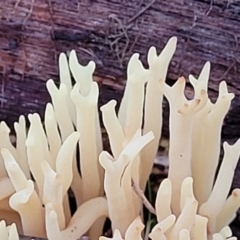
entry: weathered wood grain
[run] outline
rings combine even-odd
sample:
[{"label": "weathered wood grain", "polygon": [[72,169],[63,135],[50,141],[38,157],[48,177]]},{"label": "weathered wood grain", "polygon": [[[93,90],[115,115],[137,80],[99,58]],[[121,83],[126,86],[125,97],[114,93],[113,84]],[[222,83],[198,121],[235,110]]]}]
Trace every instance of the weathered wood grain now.
[{"label": "weathered wood grain", "polygon": [[[126,65],[132,53],[139,52],[145,65],[148,48],[154,45],[160,51],[171,36],[178,36],[178,47],[171,64],[168,75],[168,81],[171,85],[180,76],[188,77],[189,73],[197,75],[205,62],[210,61],[212,66],[211,79],[209,85],[209,92],[212,99],[216,99],[219,82],[225,79],[229,86],[229,91],[234,92],[236,95],[229,113],[225,120],[223,128],[223,138],[233,141],[240,136],[240,46],[240,0],[171,0],[73,0],[69,1],[61,0],[2,0],[0,6],[0,120],[6,121],[10,126],[18,119],[19,115],[37,112],[43,116],[45,105],[49,100],[45,86],[46,80],[52,78],[58,82],[58,73],[57,60],[60,52],[68,52],[75,48],[82,63],[86,63],[90,60],[94,60],[97,66],[95,79],[99,82],[100,90],[100,105],[113,98],[120,100],[123,92],[126,76]],[[164,103],[164,135],[168,135],[167,126],[167,107]],[[237,177],[233,185],[240,187],[240,182]],[[189,85],[187,92],[191,94],[192,89]]]},{"label": "weathered wood grain", "polygon": [[[224,79],[228,82],[230,90],[235,93],[238,97],[233,106],[233,114],[238,113],[239,99],[240,51],[239,47],[240,29],[240,11],[239,1],[215,1],[211,6],[210,1],[177,0],[173,1],[137,1],[103,0],[99,1],[93,0],[78,1],[48,0],[4,0],[0,6],[0,43],[1,105],[0,118],[12,124],[20,114],[25,114],[36,111],[42,113],[45,104],[49,99],[46,93],[45,83],[48,78],[58,79],[57,59],[60,52],[69,52],[72,48],[77,50],[81,62],[86,63],[90,60],[94,60],[97,64],[96,75],[109,79],[106,81],[102,80],[102,85],[106,85],[114,89],[120,89],[116,86],[123,86],[126,75],[126,63],[133,52],[139,52],[146,63],[146,55],[150,46],[155,45],[160,51],[170,37],[174,35],[178,37],[178,48],[171,64],[168,77],[173,80],[182,75],[187,77],[189,73],[198,74],[203,64],[208,60],[212,63],[211,79],[209,88],[212,95],[216,96],[219,82]],[[240,131],[233,131],[238,133],[240,136]],[[234,128],[235,124],[228,129]]]}]

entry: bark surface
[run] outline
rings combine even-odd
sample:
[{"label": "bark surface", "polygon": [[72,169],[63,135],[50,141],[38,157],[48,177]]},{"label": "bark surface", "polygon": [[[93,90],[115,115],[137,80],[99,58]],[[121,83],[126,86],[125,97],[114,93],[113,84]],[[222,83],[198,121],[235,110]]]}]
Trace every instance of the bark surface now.
[{"label": "bark surface", "polygon": [[[51,78],[58,82],[58,71],[57,60],[60,52],[68,52],[75,48],[81,62],[85,64],[92,59],[96,62],[95,80],[99,82],[100,90],[100,106],[112,98],[120,100],[123,92],[126,76],[126,66],[130,56],[135,52],[139,52],[142,60],[146,65],[146,55],[150,46],[156,46],[160,51],[171,36],[178,36],[178,47],[170,66],[168,74],[168,81],[171,85],[180,76],[188,77],[190,73],[197,76],[206,61],[210,61],[212,67],[209,85],[209,91],[211,98],[215,101],[220,81],[226,80],[230,91],[236,95],[223,126],[223,138],[233,142],[240,137],[240,24],[240,0],[174,0],[170,1],[150,0],[55,0],[2,0],[0,6],[0,120],[4,120],[11,127],[21,114],[26,115],[37,111],[42,117],[46,103],[50,100],[45,87],[46,80]],[[165,102],[164,107],[164,135],[168,135],[168,126],[167,121],[168,111]],[[240,187],[240,182],[237,176],[233,185]],[[192,89],[188,85],[187,94],[192,95]],[[240,165],[237,170],[240,175]]]},{"label": "bark surface", "polygon": [[240,1],[226,1],[222,0],[208,1],[179,0],[167,1],[153,0],[149,1],[105,0],[66,1],[62,0],[3,0],[0,6],[0,65],[1,93],[0,98],[1,104],[0,119],[6,121],[10,124],[17,120],[19,114],[26,114],[37,111],[42,114],[46,103],[49,99],[45,85],[46,80],[50,78],[58,81],[58,71],[57,60],[60,52],[68,52],[73,49],[77,51],[80,61],[84,64],[93,59],[97,65],[95,73],[100,84],[101,92],[100,103],[106,102],[110,98],[116,98],[115,91],[119,92],[119,99],[123,90],[126,77],[126,66],[130,56],[135,52],[139,52],[144,63],[150,46],[156,46],[160,51],[171,36],[178,36],[178,46],[168,73],[168,78],[174,82],[179,76],[187,77],[190,73],[197,76],[205,61],[210,61],[212,66],[209,88],[210,94],[215,101],[220,80],[226,80],[229,86],[229,91],[234,92],[236,96],[229,115],[231,119],[227,118],[224,136],[233,138],[240,135],[238,116],[240,115],[240,104],[239,100],[240,92],[239,78],[240,74]]}]

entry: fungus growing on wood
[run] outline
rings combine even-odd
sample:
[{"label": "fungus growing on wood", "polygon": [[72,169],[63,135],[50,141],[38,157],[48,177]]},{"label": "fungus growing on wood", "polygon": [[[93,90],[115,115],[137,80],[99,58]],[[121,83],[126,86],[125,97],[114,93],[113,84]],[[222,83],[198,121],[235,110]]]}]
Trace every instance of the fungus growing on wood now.
[{"label": "fungus growing on wood", "polygon": [[[219,95],[216,103],[212,103],[208,97],[207,88],[211,63],[206,62],[197,80],[191,74],[189,78],[194,90],[194,97],[190,101],[184,94],[186,80],[181,76],[171,88],[165,82],[167,70],[176,48],[177,39],[173,36],[159,55],[154,47],[150,48],[148,55],[149,68],[145,68],[139,58],[139,54],[134,54],[130,59],[127,71],[127,84],[118,114],[115,109],[116,101],[112,100],[100,108],[104,125],[110,140],[111,154],[103,150],[98,111],[98,101],[99,91],[97,83],[92,79],[96,64],[92,61],[86,66],[79,65],[75,50],[70,53],[69,60],[63,52],[59,58],[60,80],[59,89],[51,79],[47,83],[47,88],[52,100],[46,107],[43,126],[39,114],[29,114],[30,128],[26,131],[25,117],[21,116],[15,125],[17,143],[15,148],[11,143],[9,137],[9,129],[3,121],[0,125],[0,147],[1,151],[0,162],[0,219],[5,219],[8,225],[15,221],[19,233],[40,237],[46,237],[50,240],[75,240],[82,236],[88,236],[93,239],[107,240],[101,236],[105,218],[109,217],[112,223],[113,239],[140,240],[144,226],[141,220],[143,197],[141,192],[145,187],[151,170],[161,136],[162,120],[162,102],[164,95],[170,104],[170,141],[169,158],[170,162],[168,178],[163,181],[159,188],[155,205],[157,222],[148,236],[152,239],[181,239],[229,239],[231,232],[227,226],[233,218],[240,205],[239,189],[233,190],[232,194],[228,197],[234,172],[240,153],[240,140],[231,146],[224,142],[224,157],[215,182],[214,181],[220,150],[220,134],[223,121],[234,95],[228,92],[227,86],[224,81],[219,84]],[[68,192],[71,188],[77,207],[75,213],[71,215]],[[72,85],[71,75],[76,82]],[[140,191],[136,191],[136,186]]]}]

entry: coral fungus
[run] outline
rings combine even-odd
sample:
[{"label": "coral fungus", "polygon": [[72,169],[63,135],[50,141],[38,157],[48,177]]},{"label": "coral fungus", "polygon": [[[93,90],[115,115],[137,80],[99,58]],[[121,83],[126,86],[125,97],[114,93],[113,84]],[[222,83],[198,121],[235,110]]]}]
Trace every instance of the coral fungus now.
[{"label": "coral fungus", "polygon": [[[43,127],[39,114],[29,114],[30,128],[26,130],[25,118],[21,116],[14,126],[17,140],[16,147],[11,144],[9,137],[9,129],[3,121],[0,126],[0,146],[1,150],[0,163],[0,220],[5,220],[7,224],[15,223],[19,232],[25,235],[40,237],[46,237],[50,240],[75,240],[84,235],[94,239],[106,240],[101,235],[104,222],[107,216],[111,221],[114,239],[138,240],[142,239],[141,233],[144,227],[142,220],[142,199],[133,186],[144,189],[152,168],[162,131],[162,107],[163,95],[167,98],[170,108],[169,127],[170,125],[169,175],[161,184],[157,193],[155,208],[157,223],[148,236],[153,240],[162,239],[174,240],[199,239],[229,239],[231,232],[228,226],[240,205],[239,189],[235,189],[232,194],[228,197],[234,172],[240,152],[240,140],[232,146],[224,142],[224,157],[215,182],[214,178],[220,153],[220,135],[224,117],[229,109],[234,94],[228,92],[227,86],[224,81],[219,84],[219,95],[216,102],[212,103],[208,96],[207,88],[211,63],[206,62],[197,80],[191,74],[189,78],[194,90],[194,97],[190,100],[184,95],[186,80],[181,76],[171,88],[165,82],[168,67],[176,48],[177,40],[174,36],[168,42],[159,56],[154,47],[150,48],[148,55],[148,68],[144,68],[138,54],[134,54],[130,59],[127,70],[127,84],[118,114],[115,110],[116,103],[115,99],[101,107],[103,122],[109,138],[111,149],[111,154],[103,150],[101,132],[97,107],[99,94],[98,84],[92,78],[96,63],[90,62],[86,67],[79,64],[75,51],[70,52],[69,60],[63,52],[59,57],[60,87],[56,86],[53,80],[47,81],[47,88],[52,100],[46,107]],[[5,222],[0,222],[1,239],[17,239],[15,224],[7,229]],[[71,187],[77,206],[76,212],[71,216],[68,193]],[[75,81],[72,85],[72,76]]]}]

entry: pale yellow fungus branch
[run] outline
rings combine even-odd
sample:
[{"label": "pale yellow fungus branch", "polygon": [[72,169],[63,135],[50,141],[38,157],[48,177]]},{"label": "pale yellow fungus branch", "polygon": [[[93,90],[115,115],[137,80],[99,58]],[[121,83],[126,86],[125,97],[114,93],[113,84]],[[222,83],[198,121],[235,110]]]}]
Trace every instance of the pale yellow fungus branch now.
[{"label": "pale yellow fungus branch", "polygon": [[33,236],[45,237],[46,236],[45,232],[44,221],[44,214],[41,202],[37,194],[34,189],[34,184],[32,180],[28,180],[27,186],[25,189],[18,191],[12,195],[9,201],[10,206],[20,214],[23,230],[24,235]]},{"label": "pale yellow fungus branch", "polygon": [[199,202],[200,205],[207,200],[210,195],[213,184],[215,173],[217,166],[220,152],[221,132],[221,127],[225,116],[230,106],[231,101],[235,95],[228,92],[226,82],[221,82],[219,86],[219,95],[217,100],[215,104],[211,106],[211,102],[208,102],[204,109],[195,116],[193,129],[201,128],[200,132],[197,130],[193,132],[193,142],[192,165],[192,170],[194,182],[194,193]]},{"label": "pale yellow fungus branch", "polygon": [[187,229],[189,232],[192,228],[195,220],[195,216],[197,212],[197,208],[198,204],[196,200],[191,198],[188,198],[186,201],[184,206],[180,214],[170,232],[167,236],[170,239],[175,239],[179,236],[180,232],[183,229]]},{"label": "pale yellow fungus branch", "polygon": [[165,234],[174,224],[176,220],[176,219],[175,215],[172,214],[170,215],[161,221],[156,224],[153,228],[149,236],[152,240],[156,240],[160,239],[161,240],[165,240],[167,239]]},{"label": "pale yellow fungus branch", "polygon": [[127,155],[123,155],[120,160],[114,161],[107,152],[102,152],[99,157],[99,161],[105,170],[104,187],[108,203],[109,216],[112,222],[112,230],[118,229],[122,233],[120,234],[125,234],[126,229],[139,213],[140,209],[136,209],[139,205],[133,199],[133,194],[135,194],[131,186],[131,177],[127,179],[125,178],[123,183],[123,178],[130,161]]},{"label": "pale yellow fungus branch", "polygon": [[[123,127],[125,135],[125,140],[127,144],[135,133],[142,125],[143,112],[144,94],[144,87],[147,80],[147,76],[148,72],[147,70],[143,68],[141,61],[139,59],[139,54],[133,54],[129,61],[128,68],[128,80],[126,88],[127,96],[127,105],[125,111],[125,119],[121,121],[121,107],[120,105],[119,116],[120,122],[124,121]],[[124,104],[124,98],[123,101]]]},{"label": "pale yellow fungus branch", "polygon": [[[12,145],[10,141],[9,135],[10,131],[10,130],[6,124],[5,122],[1,122],[0,125],[0,148],[7,148],[11,152],[15,159],[16,159],[16,150]],[[0,156],[0,179],[7,177],[7,173],[5,168],[4,166],[4,162],[1,155]]]},{"label": "pale yellow fungus branch", "polygon": [[[103,216],[108,216],[108,211],[107,202],[106,198],[102,197],[98,197],[87,201],[80,206],[75,213],[72,218],[66,229],[60,231],[58,220],[58,217],[51,203],[47,203],[45,216],[47,236],[49,240],[75,240],[79,238],[85,234],[97,219]],[[91,212],[88,210],[91,209]]]},{"label": "pale yellow fungus branch", "polygon": [[112,222],[112,226],[113,230],[117,229],[124,235],[129,224],[139,215],[140,209],[140,199],[135,193],[132,187],[132,178],[133,178],[131,169],[133,165],[131,164],[144,146],[153,139],[153,133],[148,133],[141,137],[141,132],[142,131],[138,130],[132,139],[125,147],[116,161],[106,152],[102,152],[100,155],[99,160],[101,164],[105,170],[104,187],[108,201],[109,215]]},{"label": "pale yellow fungus branch", "polygon": [[24,116],[20,116],[19,119],[19,121],[14,123],[14,127],[16,134],[16,146],[17,156],[16,160],[27,178],[28,179],[30,179],[30,172],[27,159],[27,153],[25,144],[26,140],[26,121]]},{"label": "pale yellow fungus branch", "polygon": [[196,215],[195,218],[195,220],[193,232],[194,239],[199,240],[206,240],[208,239],[207,232],[207,228],[208,218],[198,215]]},{"label": "pale yellow fungus branch", "polygon": [[[142,119],[143,108],[144,90],[144,84],[146,83],[147,79],[148,70],[145,69],[139,59],[139,54],[135,54],[130,58],[127,70],[127,79],[126,86],[119,110],[118,115],[119,120],[123,128],[127,128],[130,132],[128,137],[130,141],[130,139],[139,127],[141,127]],[[132,130],[128,129],[131,128]],[[134,89],[137,88],[137,90]],[[130,118],[133,117],[133,119]]]},{"label": "pale yellow fungus branch", "polygon": [[8,149],[4,148],[1,150],[1,154],[4,160],[5,165],[8,175],[11,180],[13,186],[16,192],[24,189],[27,187],[27,180],[28,180],[20,167],[16,161],[13,156]]},{"label": "pale yellow fungus branch", "polygon": [[1,240],[19,240],[19,237],[18,232],[16,226],[16,224],[14,223],[9,226],[6,226],[6,222],[3,220],[1,221],[0,222],[0,232]]},{"label": "pale yellow fungus branch", "polygon": [[0,223],[0,233],[1,239],[8,240],[8,232],[6,226],[6,222],[3,220],[1,220]]},{"label": "pale yellow fungus branch", "polygon": [[7,197],[11,196],[14,192],[15,190],[11,181],[9,178],[10,177],[5,177],[1,179],[0,182],[0,190],[1,188],[0,195],[0,201],[6,198]]},{"label": "pale yellow fungus branch", "polygon": [[199,213],[202,215],[208,217],[209,220],[208,225],[208,230],[210,233],[214,233],[216,226],[216,218],[222,209],[230,189],[236,166],[240,153],[240,138],[235,144],[231,146],[229,145],[225,142],[223,146],[224,148],[224,157],[215,183],[207,202],[206,202],[200,206]]},{"label": "pale yellow fungus branch", "polygon": [[53,104],[49,103],[46,105],[44,121],[45,125],[46,134],[48,141],[49,145],[49,149],[53,163],[52,169],[53,168],[55,171],[56,160],[58,152],[61,146],[61,138],[59,133],[58,126],[55,116],[54,110],[52,105]]},{"label": "pale yellow fungus branch", "polygon": [[185,80],[184,78],[180,78],[171,88],[162,81],[159,82],[159,86],[162,91],[167,98],[169,102],[170,108],[170,116],[169,120],[170,128],[170,140],[169,159],[170,163],[169,172],[168,176],[172,183],[173,191],[175,193],[172,199],[172,209],[174,214],[178,215],[180,211],[179,205],[180,197],[180,192],[182,181],[187,177],[191,176],[192,173],[191,168],[191,160],[192,156],[191,152],[192,142],[192,127],[193,123],[194,115],[199,111],[206,105],[207,101],[207,94],[203,89],[201,92],[200,99],[194,99],[190,101],[187,100],[184,94]]},{"label": "pale yellow fungus branch", "polygon": [[[73,49],[70,53],[69,60],[69,66],[75,81],[80,87],[80,92],[84,97],[88,96],[91,90],[91,86],[93,81],[93,73],[96,67],[95,62],[91,61],[85,66],[82,65],[78,62],[76,53]],[[95,125],[96,137],[96,141],[97,151],[99,155],[102,150],[102,138],[100,126],[99,119],[98,109],[96,107],[95,112]]]},{"label": "pale yellow fungus branch", "polygon": [[[70,86],[68,83],[68,89],[67,86],[63,83],[61,83],[59,90],[51,79],[47,83],[47,88],[52,100],[54,109],[55,117],[57,121],[60,131],[61,138],[63,142],[73,131],[74,133],[74,127],[72,123],[71,117],[70,117],[67,103],[67,99],[68,91]],[[80,204],[82,200],[81,195],[79,192],[79,186],[81,183],[82,185],[80,176],[78,172],[76,159],[76,155],[74,153],[73,166],[73,179],[72,184],[71,186],[75,196],[76,197],[77,205],[81,205]],[[65,60],[63,58],[63,64],[64,64]]]},{"label": "pale yellow fungus branch", "polygon": [[140,216],[137,216],[132,222],[127,229],[125,235],[122,236],[119,230],[117,229],[114,230],[113,237],[111,238],[109,238],[101,236],[99,239],[100,240],[142,240],[142,238],[141,233],[144,228],[144,224],[142,223],[141,218]]},{"label": "pale yellow fungus branch", "polygon": [[225,239],[226,237],[226,239],[231,237],[232,236],[232,232],[229,226],[226,226],[222,228],[219,232]]},{"label": "pale yellow fungus branch", "polygon": [[[5,162],[6,169],[14,187],[16,192],[10,198],[9,203],[12,209],[16,210],[20,215],[24,234],[32,236],[40,236],[45,237],[44,224],[44,218],[42,204],[34,188],[34,184],[32,180],[28,180],[12,155],[8,149],[2,149],[1,152]],[[38,219],[37,224],[34,219]]]},{"label": "pale yellow fungus branch", "polygon": [[79,142],[80,152],[80,162],[81,176],[83,181],[83,185],[82,194],[83,202],[95,197],[99,196],[103,194],[103,187],[102,183],[103,175],[103,171],[99,164],[98,159],[97,139],[96,131],[95,118],[97,103],[99,92],[98,86],[96,82],[92,82],[90,92],[87,96],[83,96],[79,91],[81,86],[78,84],[75,85],[71,93],[71,97],[76,107],[77,115],[77,130],[81,135],[81,141]]},{"label": "pale yellow fungus branch", "polygon": [[91,61],[86,65],[88,66],[84,66],[78,63],[76,52],[73,49],[70,53],[69,60],[69,66],[75,80],[80,86],[80,93],[85,97],[89,95],[91,87],[93,81],[92,77],[96,66],[95,62]]},{"label": "pale yellow fungus branch", "polygon": [[102,112],[102,116],[104,125],[107,131],[109,139],[112,152],[115,159],[117,159],[119,156],[123,148],[124,136],[123,128],[122,127],[116,115],[115,109],[116,103],[116,101],[115,100],[111,100],[111,101],[101,107],[100,109]]},{"label": "pale yellow fungus branch", "polygon": [[40,152],[41,151],[43,158],[48,161],[52,166],[53,162],[53,161],[50,154],[48,146],[48,141],[42,124],[41,119],[39,114],[33,113],[35,114],[29,114],[28,117],[30,122],[30,126],[28,134],[29,137],[29,135],[34,138],[35,142],[37,144],[36,148],[37,146]]},{"label": "pale yellow fungus branch", "polygon": [[161,183],[157,193],[156,201],[155,206],[157,215],[157,219],[159,223],[160,222],[172,214],[171,207],[172,189],[172,185],[170,180],[168,179],[164,179]]},{"label": "pale yellow fungus branch", "polygon": [[220,212],[217,217],[216,222],[216,230],[218,231],[228,224],[233,221],[236,216],[236,213],[240,206],[240,189],[234,189],[231,194],[226,201],[223,206]]},{"label": "pale yellow fungus branch", "polygon": [[74,130],[74,129],[71,118],[69,114],[66,98],[67,94],[67,88],[65,84],[61,83],[60,87],[58,90],[53,80],[48,80],[47,83],[47,89],[51,97],[53,105],[56,118],[59,125],[62,141],[64,141]]},{"label": "pale yellow fungus branch", "polygon": [[58,153],[56,161],[56,172],[60,175],[63,180],[63,193],[62,191],[63,196],[66,195],[69,188],[71,184],[73,176],[72,169],[73,156],[75,153],[75,149],[79,139],[80,135],[78,132],[73,132],[73,133],[68,136],[68,137],[63,143]]},{"label": "pale yellow fungus branch", "polygon": [[201,71],[200,75],[199,75],[198,79],[197,79],[190,74],[189,76],[189,80],[192,85],[194,89],[194,98],[199,98],[201,94],[201,91],[204,90],[207,92],[208,88],[208,84],[210,73],[210,62],[206,62]]},{"label": "pale yellow fungus branch", "polygon": [[50,202],[52,205],[58,216],[59,224],[59,228],[62,230],[66,227],[66,223],[63,206],[62,182],[61,176],[56,173],[50,166],[47,161],[43,161],[41,165],[42,165],[42,169],[44,176],[43,197],[43,202],[45,206]]},{"label": "pale yellow fungus branch", "polygon": [[131,159],[130,166],[129,170],[131,170],[131,177],[133,181],[137,184],[139,184],[139,165],[140,163],[139,154],[144,147],[155,138],[152,132],[150,132],[142,136],[141,135],[141,131],[142,130],[138,129],[135,134],[132,138],[131,140],[125,147],[118,158],[121,159],[121,156],[125,155],[129,157],[129,159]]},{"label": "pale yellow fungus branch", "polygon": [[71,94],[72,86],[72,81],[70,72],[69,67],[68,60],[65,54],[63,53],[61,53],[59,57],[59,71],[60,83],[65,85],[67,90],[66,97],[66,102],[69,114],[73,123],[76,125],[76,112],[75,107],[71,99],[70,92]]},{"label": "pale yellow fungus branch", "polygon": [[[73,170],[74,166],[73,161],[75,160],[74,155],[76,150],[76,146],[78,142],[80,135],[78,132],[73,132],[73,133],[69,135],[65,141],[63,143],[58,153],[56,161],[56,171],[58,175],[60,175],[62,186],[63,207],[64,209],[67,224],[70,220],[71,216],[68,197],[68,191],[71,185],[73,178]],[[78,194],[75,198],[80,197],[82,186],[80,181],[78,184]]]},{"label": "pale yellow fungus branch", "polygon": [[185,205],[186,201],[190,198],[191,199],[195,199],[193,191],[193,179],[190,177],[186,177],[183,181],[181,186],[181,190],[180,205],[180,210],[182,210]]},{"label": "pale yellow fungus branch", "polygon": [[44,155],[43,146],[44,140],[40,134],[39,128],[41,127],[40,117],[36,114],[37,115],[29,115],[29,119],[31,124],[30,127],[27,138],[26,143],[29,167],[32,174],[36,183],[38,192],[40,199],[42,199],[43,191],[43,186],[44,178],[43,174],[41,170],[41,165],[42,161],[47,160],[48,160]]},{"label": "pale yellow fungus branch", "polygon": [[190,240],[190,234],[189,230],[186,229],[182,229],[179,234],[179,240]]},{"label": "pale yellow fungus branch", "polygon": [[126,231],[125,236],[125,240],[142,240],[141,234],[143,229],[144,229],[144,225],[141,220],[141,217],[139,216],[137,217],[136,217],[132,223],[131,223]]},{"label": "pale yellow fungus branch", "polygon": [[13,225],[12,223],[9,227],[8,225],[8,240],[19,240],[19,237],[16,225],[14,222]]},{"label": "pale yellow fungus branch", "polygon": [[163,95],[161,91],[158,86],[158,81],[160,80],[165,81],[166,76],[169,64],[174,53],[176,49],[177,39],[176,37],[172,37],[168,42],[162,51],[158,56],[156,50],[153,46],[149,50],[148,55],[149,73],[147,77],[147,82],[145,98],[144,111],[144,121],[143,132],[144,134],[150,131],[152,131],[155,137],[153,141],[148,144],[141,152],[140,176],[140,188],[144,189],[147,180],[149,176],[158,147],[159,140],[161,136],[162,122],[162,103]]}]

